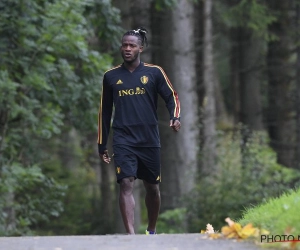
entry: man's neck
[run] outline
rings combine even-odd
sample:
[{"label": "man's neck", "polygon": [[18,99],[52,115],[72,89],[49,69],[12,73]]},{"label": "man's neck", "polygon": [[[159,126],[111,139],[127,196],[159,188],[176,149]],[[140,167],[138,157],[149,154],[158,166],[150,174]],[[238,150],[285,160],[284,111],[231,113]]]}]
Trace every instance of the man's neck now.
[{"label": "man's neck", "polygon": [[140,60],[136,60],[138,61],[135,61],[131,63],[125,62],[124,60],[124,65],[126,69],[127,69],[131,72],[133,72],[140,64]]}]

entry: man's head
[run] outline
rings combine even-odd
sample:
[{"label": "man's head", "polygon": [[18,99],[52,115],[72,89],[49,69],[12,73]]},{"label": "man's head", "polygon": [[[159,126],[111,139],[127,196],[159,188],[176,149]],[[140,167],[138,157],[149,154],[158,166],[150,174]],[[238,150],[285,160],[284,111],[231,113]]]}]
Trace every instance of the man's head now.
[{"label": "man's head", "polygon": [[148,45],[146,36],[147,30],[141,27],[136,30],[130,30],[125,33],[122,38],[121,53],[123,58],[125,62],[130,63],[132,63],[139,59],[140,54],[143,50],[143,48],[144,44]]}]

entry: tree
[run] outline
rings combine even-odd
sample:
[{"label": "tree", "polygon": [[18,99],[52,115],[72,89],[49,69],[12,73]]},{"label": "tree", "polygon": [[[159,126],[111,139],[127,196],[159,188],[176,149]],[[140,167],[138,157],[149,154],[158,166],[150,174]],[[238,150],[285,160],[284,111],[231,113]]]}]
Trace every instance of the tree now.
[{"label": "tree", "polygon": [[216,105],[215,80],[213,75],[214,71],[213,49],[212,12],[212,8],[213,2],[210,0],[204,0],[204,28],[203,51],[203,74],[204,90],[205,94],[203,108],[203,137],[202,160],[202,173],[206,176],[212,176],[217,172],[216,163],[216,145],[215,141],[216,137]]},{"label": "tree", "polygon": [[232,104],[234,119],[236,124],[240,122],[247,126],[251,130],[260,130],[264,129],[263,118],[262,90],[265,79],[263,70],[266,66],[265,59],[265,49],[267,41],[271,39],[268,27],[275,19],[273,14],[263,2],[259,1],[243,1],[229,0],[224,4],[219,4],[218,10],[223,22],[226,24],[225,27],[229,32],[230,36],[231,51],[230,56],[231,74]]},{"label": "tree", "polygon": [[300,35],[299,31],[300,25],[300,5],[298,1],[296,4],[296,13],[295,20],[296,26],[295,24],[296,30],[296,51],[297,55],[296,68],[296,115],[296,141],[297,143],[296,148],[295,159],[296,165],[295,163],[295,168],[300,169]]},{"label": "tree", "polygon": [[274,1],[268,2],[269,8],[273,11],[277,11],[279,15],[276,22],[272,23],[269,28],[272,33],[276,35],[277,39],[271,40],[268,44],[267,65],[268,63],[268,111],[267,124],[271,140],[271,144],[278,154],[278,162],[286,166],[293,167],[294,151],[295,149],[292,143],[294,143],[294,139],[295,129],[293,115],[292,116],[294,110],[291,96],[291,92],[293,80],[293,65],[291,59],[292,53],[292,43],[290,30],[291,24],[290,5],[287,1]]},{"label": "tree", "polygon": [[[197,168],[199,130],[198,107],[198,96],[197,96],[195,80],[196,78],[194,40],[194,21],[193,23],[194,4],[185,0],[181,0],[177,5],[172,12],[173,27],[172,32],[172,37],[174,53],[173,71],[174,85],[180,96],[183,127],[177,137],[177,144],[180,144],[178,155],[180,160],[177,169],[179,177],[180,190],[183,195],[188,193],[194,186],[194,178]],[[182,30],[186,31],[184,35],[182,35]],[[185,169],[181,166],[185,165]],[[185,150],[180,150],[182,148]]]},{"label": "tree", "polygon": [[197,166],[198,140],[199,129],[198,126],[198,99],[195,81],[196,81],[194,46],[193,2],[182,0],[169,9],[158,11],[154,14],[152,26],[153,42],[153,62],[163,67],[178,93],[181,104],[181,116],[182,128],[176,135],[169,127],[168,114],[163,102],[161,101],[158,109],[160,122],[160,131],[162,147],[161,151],[162,153],[162,181],[161,185],[162,207],[162,211],[169,209],[174,209],[180,205],[180,199],[191,190],[194,185],[194,178]]}]

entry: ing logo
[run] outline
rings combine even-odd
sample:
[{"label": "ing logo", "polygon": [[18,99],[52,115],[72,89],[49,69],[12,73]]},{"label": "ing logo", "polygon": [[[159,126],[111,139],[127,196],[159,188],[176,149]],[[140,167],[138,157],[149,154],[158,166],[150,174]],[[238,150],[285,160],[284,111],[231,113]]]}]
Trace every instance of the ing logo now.
[{"label": "ing logo", "polygon": [[144,85],[147,84],[148,80],[149,80],[147,76],[142,76],[140,79],[141,81]]},{"label": "ing logo", "polygon": [[146,91],[145,88],[136,87],[136,89],[127,89],[119,90],[118,93],[119,96],[136,95],[141,95],[145,94]]},{"label": "ing logo", "polygon": [[123,84],[122,80],[119,79],[116,84]]}]

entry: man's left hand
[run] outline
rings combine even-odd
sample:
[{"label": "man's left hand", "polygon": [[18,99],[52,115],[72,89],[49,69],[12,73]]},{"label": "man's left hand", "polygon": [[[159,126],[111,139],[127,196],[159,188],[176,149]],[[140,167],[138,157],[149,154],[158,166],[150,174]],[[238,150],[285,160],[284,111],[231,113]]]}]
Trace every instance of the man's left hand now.
[{"label": "man's left hand", "polygon": [[170,127],[176,132],[178,132],[181,126],[181,124],[179,120],[170,120]]}]

